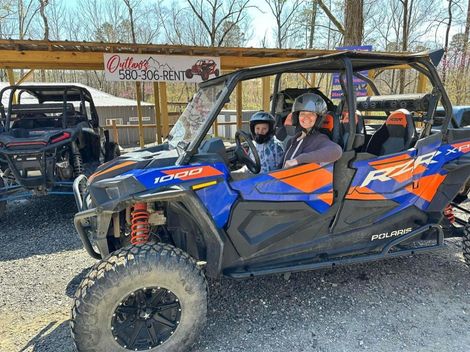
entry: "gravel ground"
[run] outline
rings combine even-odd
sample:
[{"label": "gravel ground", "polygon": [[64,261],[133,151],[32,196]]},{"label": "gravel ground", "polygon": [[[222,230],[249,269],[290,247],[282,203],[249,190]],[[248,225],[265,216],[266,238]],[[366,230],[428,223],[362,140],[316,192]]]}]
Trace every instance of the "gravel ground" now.
[{"label": "gravel ground", "polygon": [[[248,351],[253,352],[300,351],[470,351],[470,271],[464,264],[461,254],[460,241],[452,240],[447,248],[435,253],[320,271],[293,274],[289,277],[279,275],[243,281],[223,280],[210,282],[210,296],[208,324],[193,351]],[[0,225],[0,352],[27,351],[73,351],[68,325],[71,298],[85,272],[94,262],[82,248],[72,224],[75,207],[72,199],[51,197],[10,203],[6,221]]]}]

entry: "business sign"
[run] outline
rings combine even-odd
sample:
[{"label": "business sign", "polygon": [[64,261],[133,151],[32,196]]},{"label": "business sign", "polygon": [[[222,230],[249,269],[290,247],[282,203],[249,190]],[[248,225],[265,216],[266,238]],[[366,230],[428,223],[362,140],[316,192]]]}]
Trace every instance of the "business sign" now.
[{"label": "business sign", "polygon": [[220,72],[220,58],[216,57],[202,57],[171,55],[117,54],[104,54],[104,59],[105,79],[108,81],[129,81],[164,82],[179,82],[198,83],[219,76]]},{"label": "business sign", "polygon": [[[339,75],[338,73],[334,73],[332,79],[332,84],[331,99],[340,99],[343,94],[340,84]],[[356,91],[356,96],[359,97],[363,96],[367,96],[367,83],[364,81],[356,77],[353,77],[353,85]],[[372,46],[368,45],[366,46],[352,46],[336,47],[336,50],[365,51],[372,51]],[[364,71],[360,71],[361,74],[367,77],[369,72],[366,70]]]}]

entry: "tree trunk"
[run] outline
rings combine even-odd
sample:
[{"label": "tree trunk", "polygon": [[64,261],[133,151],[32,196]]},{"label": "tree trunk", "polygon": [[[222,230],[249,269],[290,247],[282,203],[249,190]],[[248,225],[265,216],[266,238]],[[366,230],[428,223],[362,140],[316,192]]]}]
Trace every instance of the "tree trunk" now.
[{"label": "tree trunk", "polygon": [[317,9],[318,4],[317,4],[316,0],[312,0],[312,6],[310,20],[310,26],[309,24],[310,29],[309,38],[308,48],[313,48],[313,44],[315,31],[315,25],[316,21]]},{"label": "tree trunk", "polygon": [[[461,59],[459,67],[459,77],[466,77],[466,68],[468,67],[467,63],[468,53],[467,54],[468,49],[468,45],[470,30],[470,2],[469,0],[467,10],[467,15],[465,28],[462,48],[462,52]],[[457,97],[457,104],[461,104],[463,101],[467,101],[467,90],[466,88],[467,84],[465,79],[460,79],[462,80],[458,80],[458,88],[459,86]]]},{"label": "tree trunk", "polygon": [[346,0],[344,16],[345,20],[345,30],[343,40],[343,46],[357,46],[362,44],[364,26],[363,9],[363,0]]},{"label": "tree trunk", "polygon": [[[409,8],[409,4],[408,0],[399,0],[402,2],[403,8],[403,25],[402,46],[402,51],[405,51],[404,52],[408,50],[408,36],[409,24],[408,26],[409,18],[409,14],[408,12]],[[405,85],[405,77],[406,71],[401,69],[400,74],[400,78],[399,93],[402,94],[404,93]]]},{"label": "tree trunk", "polygon": [[446,82],[446,76],[448,65],[448,58],[447,58],[449,42],[449,35],[452,22],[452,4],[453,0],[448,0],[448,12],[449,18],[446,29],[445,43],[444,46],[443,66],[442,81],[444,86]]},{"label": "tree trunk", "polygon": [[[47,17],[45,13],[45,9],[48,4],[48,0],[39,0],[40,4],[40,15],[44,23],[44,40],[49,40],[49,28],[48,21]],[[46,82],[46,79],[45,70],[41,70],[40,73],[42,82]]]},{"label": "tree trunk", "polygon": [[49,40],[49,30],[48,21],[47,17],[45,13],[45,9],[48,4],[48,0],[39,0],[40,2],[40,14],[43,20],[44,24],[44,40]]}]

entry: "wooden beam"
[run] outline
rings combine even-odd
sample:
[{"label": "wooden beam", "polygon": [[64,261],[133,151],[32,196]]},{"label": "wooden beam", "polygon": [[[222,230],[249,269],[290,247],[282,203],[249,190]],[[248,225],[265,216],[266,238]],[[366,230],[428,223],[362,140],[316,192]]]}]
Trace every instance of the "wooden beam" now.
[{"label": "wooden beam", "polygon": [[[87,52],[45,51],[27,51],[5,50],[0,50],[0,68],[47,69],[94,70],[104,70],[104,61],[103,52]],[[222,70],[232,70],[238,68],[255,66],[295,60],[297,57],[267,57],[233,56],[229,55],[220,57]]]},{"label": "wooden beam", "polygon": [[268,76],[262,78],[262,88],[263,96],[262,107],[263,111],[269,112],[270,110],[270,96],[271,92],[270,77]]},{"label": "wooden beam", "polygon": [[141,82],[135,82],[137,101],[137,111],[138,115],[139,135],[139,144],[142,149],[144,146],[144,141],[143,122],[142,112],[141,103],[142,98],[141,89]]},{"label": "wooden beam", "polygon": [[162,144],[162,138],[161,117],[160,100],[159,87],[159,83],[154,81],[153,85],[154,99],[155,112],[156,134],[156,140],[158,144]]},{"label": "wooden beam", "polygon": [[237,130],[241,130],[242,126],[242,108],[243,104],[242,99],[242,86],[243,82],[241,81],[237,84],[236,89],[236,108]]},{"label": "wooden beam", "polygon": [[28,79],[32,74],[34,71],[34,69],[30,69],[24,76],[20,78],[16,84],[18,84],[18,85],[22,83]]},{"label": "wooden beam", "polygon": [[166,138],[168,136],[169,132],[169,118],[168,114],[167,93],[167,89],[166,82],[159,82],[160,102],[161,117],[162,129],[162,138]]}]

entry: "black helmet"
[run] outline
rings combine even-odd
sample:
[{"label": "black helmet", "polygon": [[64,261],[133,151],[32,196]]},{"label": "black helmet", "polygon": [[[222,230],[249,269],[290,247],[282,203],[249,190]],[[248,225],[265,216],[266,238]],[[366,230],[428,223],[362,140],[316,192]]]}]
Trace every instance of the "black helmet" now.
[{"label": "black helmet", "polygon": [[268,123],[269,125],[269,130],[267,134],[269,136],[271,136],[274,132],[274,128],[275,120],[273,116],[269,113],[263,111],[259,111],[257,112],[251,116],[250,121],[250,130],[253,137],[254,138],[255,138],[255,134],[254,129],[256,124],[261,123]]},{"label": "black helmet", "polygon": [[306,111],[318,114],[318,116],[314,127],[317,128],[321,125],[321,123],[323,116],[327,111],[327,105],[324,99],[320,95],[313,93],[304,93],[296,98],[292,106],[293,120],[293,125],[299,125],[299,119],[298,119],[300,111]]}]

